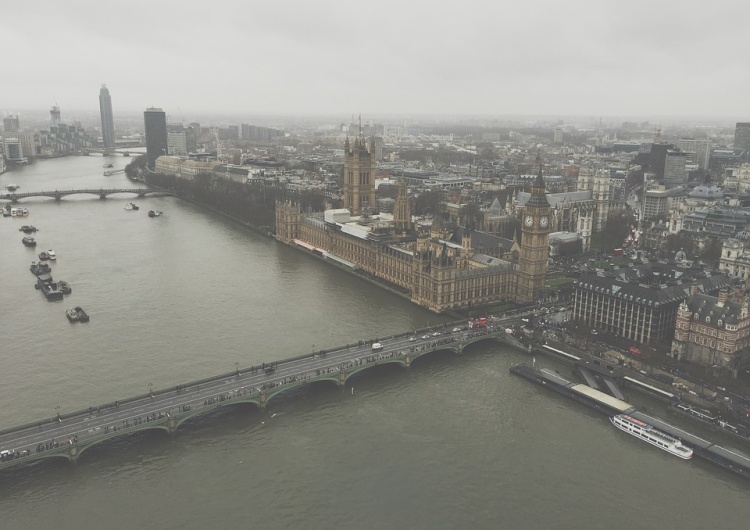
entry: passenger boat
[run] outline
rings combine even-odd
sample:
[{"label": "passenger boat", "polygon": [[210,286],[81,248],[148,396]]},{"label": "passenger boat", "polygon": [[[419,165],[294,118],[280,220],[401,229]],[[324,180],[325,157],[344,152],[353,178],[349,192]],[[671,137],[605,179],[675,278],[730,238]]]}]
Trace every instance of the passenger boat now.
[{"label": "passenger boat", "polygon": [[148,216],[151,217],[156,217],[161,216],[163,212],[159,211],[150,210],[148,213]]},{"label": "passenger boat", "polygon": [[30,225],[24,225],[18,230],[28,234],[36,232],[37,230],[36,226]]},{"label": "passenger boat", "polygon": [[79,320],[78,313],[76,309],[77,308],[70,308],[66,310],[66,315],[67,317],[70,322],[75,322]]},{"label": "passenger boat", "polygon": [[64,281],[57,281],[57,288],[64,294],[71,294],[72,290],[72,289],[68,283]]},{"label": "passenger boat", "polygon": [[682,444],[680,440],[661,431],[657,430],[654,426],[644,422],[626,414],[621,414],[610,418],[610,421],[619,429],[682,459],[691,459],[694,450]]},{"label": "passenger boat", "polygon": [[22,242],[25,246],[30,247],[35,247],[37,243],[36,242],[33,237],[24,237],[23,239],[22,237]]},{"label": "passenger boat", "polygon": [[139,210],[139,206],[134,203],[130,202],[127,202],[124,208],[126,210]]},{"label": "passenger boat", "polygon": [[11,208],[11,216],[22,217],[28,216],[30,214],[29,213],[28,209],[24,208]]},{"label": "passenger boat", "polygon": [[49,253],[46,251],[42,251],[38,256],[40,260],[49,260],[50,258]]},{"label": "passenger boat", "polygon": [[55,251],[50,249],[50,250],[47,251],[48,256],[50,260],[56,260],[56,255]]}]

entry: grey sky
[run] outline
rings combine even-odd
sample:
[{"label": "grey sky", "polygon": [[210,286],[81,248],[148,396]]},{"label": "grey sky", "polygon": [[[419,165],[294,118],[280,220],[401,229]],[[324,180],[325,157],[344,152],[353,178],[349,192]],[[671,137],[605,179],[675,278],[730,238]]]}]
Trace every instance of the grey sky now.
[{"label": "grey sky", "polygon": [[362,0],[176,1],[144,1],[40,0],[6,3],[0,14],[0,33],[6,46],[0,84],[0,112],[49,108],[56,99],[62,109],[98,110],[98,91],[103,82],[109,86],[115,111],[139,111],[149,106],[161,106],[170,113],[220,112],[306,114],[419,114],[670,115],[750,117],[748,90],[750,83],[749,3],[741,0],[704,2],[633,0],[626,2],[576,0],[462,1]]}]

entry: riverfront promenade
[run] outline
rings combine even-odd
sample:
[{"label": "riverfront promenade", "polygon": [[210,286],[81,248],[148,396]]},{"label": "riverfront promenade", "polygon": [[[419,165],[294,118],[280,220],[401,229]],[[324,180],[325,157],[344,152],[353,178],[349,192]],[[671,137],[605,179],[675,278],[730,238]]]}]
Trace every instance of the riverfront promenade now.
[{"label": "riverfront promenade", "polygon": [[115,437],[148,429],[160,429],[172,433],[189,418],[229,404],[251,403],[263,410],[271,399],[282,392],[314,382],[329,381],[343,387],[349,377],[371,367],[392,362],[408,368],[416,358],[438,350],[450,350],[459,354],[469,345],[478,341],[493,340],[524,347],[504,332],[498,321],[495,327],[468,329],[452,332],[452,326],[421,330],[379,340],[383,349],[374,352],[370,343],[359,343],[328,351],[324,351],[243,369],[238,364],[234,372],[161,390],[154,390],[142,395],[90,407],[84,410],[0,431],[0,469],[44,458],[60,457],[75,461],[88,448]]}]

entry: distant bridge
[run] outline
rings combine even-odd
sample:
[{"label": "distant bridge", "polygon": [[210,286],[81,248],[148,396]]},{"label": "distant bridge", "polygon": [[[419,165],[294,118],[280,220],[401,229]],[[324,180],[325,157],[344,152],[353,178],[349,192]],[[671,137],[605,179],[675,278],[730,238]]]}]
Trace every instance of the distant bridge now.
[{"label": "distant bridge", "polygon": [[148,393],[66,414],[42,420],[0,431],[0,470],[19,464],[46,458],[62,458],[74,461],[87,449],[110,439],[140,431],[153,429],[174,432],[183,422],[225,406],[243,404],[263,410],[272,398],[298,387],[318,383],[333,384],[343,388],[349,378],[362,371],[377,366],[392,363],[407,369],[419,357],[441,350],[448,350],[460,355],[466,348],[477,342],[496,341],[526,350],[526,348],[501,329],[491,327],[480,331],[465,328],[452,334],[446,327],[413,331],[380,340],[382,347],[373,351],[371,342],[362,342],[329,350],[322,350],[268,364],[243,368],[237,362],[232,372],[160,390],[152,390],[150,383]]},{"label": "distant bridge", "polygon": [[106,189],[102,188],[99,189],[85,189],[63,190],[43,191],[27,192],[19,193],[15,192],[0,194],[0,200],[9,200],[15,203],[19,200],[34,197],[47,197],[59,200],[66,196],[80,194],[88,194],[98,196],[101,200],[113,194],[126,193],[136,194],[139,198],[147,195],[156,196],[172,195],[172,192],[161,190],[154,190],[147,188],[110,188]]},{"label": "distant bridge", "polygon": [[125,142],[110,148],[94,147],[85,148],[81,153],[86,154],[97,153],[105,155],[119,154],[127,156],[131,153],[140,154],[146,154],[141,152],[129,151],[132,149],[143,148],[147,147],[139,142]]}]

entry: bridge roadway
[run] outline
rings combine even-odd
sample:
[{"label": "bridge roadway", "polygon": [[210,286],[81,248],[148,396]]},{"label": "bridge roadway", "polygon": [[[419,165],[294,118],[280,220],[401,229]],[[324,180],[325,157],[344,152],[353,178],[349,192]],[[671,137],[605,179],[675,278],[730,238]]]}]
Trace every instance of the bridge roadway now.
[{"label": "bridge roadway", "polygon": [[90,194],[99,196],[100,199],[104,199],[109,195],[120,193],[132,193],[140,197],[147,195],[157,196],[158,195],[173,195],[168,191],[146,188],[100,188],[98,189],[85,189],[63,190],[46,191],[24,192],[20,193],[14,192],[0,194],[0,200],[9,200],[15,203],[20,199],[32,197],[49,197],[58,200],[65,196],[77,194]]},{"label": "bridge roadway", "polygon": [[451,333],[451,327],[411,332],[381,340],[384,349],[375,352],[369,343],[350,345],[330,351],[321,351],[264,365],[241,369],[238,364],[234,372],[157,391],[62,415],[40,421],[0,431],[0,469],[45,458],[59,457],[74,461],[88,448],[112,438],[149,429],[160,429],[172,433],[186,420],[225,405],[251,403],[263,410],[271,399],[283,392],[314,382],[329,381],[342,387],[351,376],[371,367],[389,363],[394,363],[408,368],[414,359],[438,350],[450,350],[459,354],[469,345],[478,341],[493,340],[524,348],[503,330],[507,322],[480,330],[464,329]]}]

